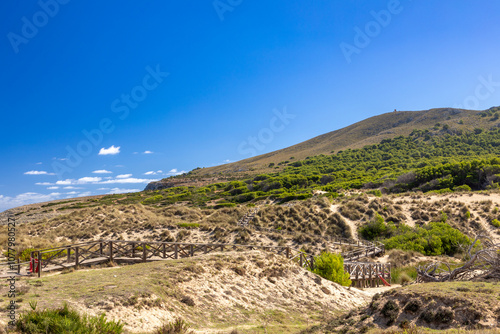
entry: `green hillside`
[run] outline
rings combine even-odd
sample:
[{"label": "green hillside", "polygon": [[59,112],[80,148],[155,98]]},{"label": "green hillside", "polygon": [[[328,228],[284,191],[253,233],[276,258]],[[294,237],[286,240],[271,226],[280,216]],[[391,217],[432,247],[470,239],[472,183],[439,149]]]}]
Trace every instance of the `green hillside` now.
[{"label": "green hillside", "polygon": [[[423,130],[431,128],[438,123],[453,131],[472,131],[476,128],[487,129],[498,125],[498,107],[494,107],[484,111],[480,111],[446,108],[441,108],[419,111],[400,111],[387,113],[371,117],[341,129],[324,134],[303,142],[283,149],[224,165],[199,169],[194,174],[198,176],[203,176],[242,172],[254,174],[269,171],[269,164],[273,163],[277,166],[281,162],[289,160],[292,156],[296,159],[304,159],[308,156],[314,156],[322,154],[329,154],[341,150],[361,148],[367,145],[376,144],[385,139],[393,138],[401,135],[408,136],[413,130]],[[336,128],[337,124],[332,124],[331,128]]]}]

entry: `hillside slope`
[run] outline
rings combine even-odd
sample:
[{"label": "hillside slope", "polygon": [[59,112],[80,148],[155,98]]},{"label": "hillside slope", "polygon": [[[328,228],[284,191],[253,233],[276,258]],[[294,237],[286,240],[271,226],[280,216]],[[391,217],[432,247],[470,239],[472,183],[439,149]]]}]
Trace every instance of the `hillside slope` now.
[{"label": "hillside slope", "polygon": [[[271,333],[292,333],[318,322],[324,314],[330,314],[366,305],[370,298],[370,294],[356,289],[349,289],[324,279],[277,255],[258,251],[215,253],[193,258],[146,263],[128,266],[76,271],[61,275],[45,276],[40,279],[23,280],[18,283],[19,289],[25,291],[20,305],[22,310],[29,309],[28,301],[37,299],[39,308],[58,307],[65,301],[82,313],[98,315],[104,312],[108,318],[125,322],[128,333],[150,333],[164,323],[180,317],[193,326],[197,333],[229,333],[233,328],[254,333],[259,328]],[[5,295],[7,286],[0,286],[0,295]]]},{"label": "hillside slope", "polygon": [[494,107],[485,111],[481,111],[446,108],[441,108],[419,111],[401,111],[382,114],[361,121],[341,129],[324,134],[298,144],[279,150],[225,165],[198,169],[192,172],[192,176],[201,176],[222,173],[272,171],[267,166],[271,163],[277,164],[288,160],[292,157],[296,160],[321,154],[329,154],[349,148],[353,149],[380,142],[381,140],[402,135],[407,136],[415,129],[422,130],[433,126],[437,123],[448,125],[450,130],[466,130],[470,131],[476,128],[488,129],[497,125],[497,118],[492,114],[500,108]]}]

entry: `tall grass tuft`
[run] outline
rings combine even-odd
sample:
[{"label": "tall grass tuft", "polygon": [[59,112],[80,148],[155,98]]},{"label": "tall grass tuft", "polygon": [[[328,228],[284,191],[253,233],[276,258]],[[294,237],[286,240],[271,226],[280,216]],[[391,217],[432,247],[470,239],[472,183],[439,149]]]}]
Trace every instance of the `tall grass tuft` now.
[{"label": "tall grass tuft", "polygon": [[190,334],[195,333],[190,329],[190,325],[183,320],[179,318],[178,318],[172,322],[165,324],[161,327],[152,333],[154,334]]}]

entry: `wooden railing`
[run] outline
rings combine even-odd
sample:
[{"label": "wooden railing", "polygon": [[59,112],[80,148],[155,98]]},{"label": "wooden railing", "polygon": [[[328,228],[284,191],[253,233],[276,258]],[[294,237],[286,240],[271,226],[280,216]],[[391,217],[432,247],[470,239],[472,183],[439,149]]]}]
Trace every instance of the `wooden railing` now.
[{"label": "wooden railing", "polygon": [[[122,262],[142,262],[175,259],[190,257],[213,252],[260,249],[278,254],[298,263],[301,267],[314,269],[315,265],[314,256],[287,246],[268,246],[233,244],[212,244],[190,243],[153,242],[115,240],[101,240],[93,242],[81,243],[54,248],[33,251],[31,255],[32,261],[31,266],[40,278],[42,271],[59,270],[72,267],[89,266],[109,261]],[[390,265],[371,263],[363,263],[346,261],[343,268],[349,273],[354,285],[358,287],[378,286],[382,278],[390,282]]]},{"label": "wooden railing", "polygon": [[344,270],[350,273],[350,278],[352,282],[352,286],[362,288],[373,287],[378,286],[383,283],[383,280],[390,284],[391,280],[391,264],[372,263],[350,262],[344,262]]},{"label": "wooden railing", "polygon": [[308,256],[304,253],[285,246],[280,247],[234,244],[212,244],[190,243],[150,242],[115,240],[100,240],[94,242],[82,243],[54,248],[38,250],[31,252],[32,268],[39,268],[38,273],[39,277],[42,271],[57,270],[73,267],[77,268],[84,265],[93,265],[107,261],[124,262],[142,262],[190,257],[210,253],[216,251],[250,250],[259,249],[270,251],[288,258],[299,258],[298,262],[302,263],[310,263],[304,259]]}]

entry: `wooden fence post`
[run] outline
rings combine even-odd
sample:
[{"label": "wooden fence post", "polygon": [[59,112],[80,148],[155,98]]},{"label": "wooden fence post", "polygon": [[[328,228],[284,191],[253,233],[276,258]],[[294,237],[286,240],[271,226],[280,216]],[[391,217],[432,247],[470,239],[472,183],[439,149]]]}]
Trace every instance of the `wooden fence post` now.
[{"label": "wooden fence post", "polygon": [[178,259],[178,244],[176,244],[178,243],[174,244],[174,258],[177,259]]},{"label": "wooden fence post", "polygon": [[194,255],[194,246],[192,243],[190,246],[190,256],[193,257]]},{"label": "wooden fence post", "polygon": [[286,248],[286,258],[289,259],[290,257],[290,248],[288,245]]},{"label": "wooden fence post", "polygon": [[162,243],[162,250],[163,258],[166,258],[166,247],[165,243]]},{"label": "wooden fence post", "polygon": [[136,243],[132,242],[132,258],[136,257],[135,256],[135,250],[136,246],[135,248],[135,244]]},{"label": "wooden fence post", "polygon": [[100,242],[100,246],[99,251],[100,256],[104,255],[103,254],[103,244],[104,243]]},{"label": "wooden fence post", "polygon": [[70,260],[71,252],[71,247],[68,247],[67,250],[67,261],[69,264]]},{"label": "wooden fence post", "polygon": [[147,258],[147,250],[146,243],[142,243],[143,252],[142,257],[142,261],[145,262],[146,262]]},{"label": "wooden fence post", "polygon": [[369,269],[369,281],[370,287],[373,287],[372,271],[372,264],[369,264],[368,271]]},{"label": "wooden fence post", "polygon": [[109,260],[112,261],[113,261],[113,242],[111,241],[109,241]]},{"label": "wooden fence post", "polygon": [[300,253],[300,258],[299,262],[301,267],[303,267],[303,255],[304,254]]},{"label": "wooden fence post", "polygon": [[75,269],[78,269],[79,263],[79,247],[76,247],[75,250]]},{"label": "wooden fence post", "polygon": [[39,250],[38,255],[38,275],[39,279],[41,277],[42,265],[42,254]]}]

